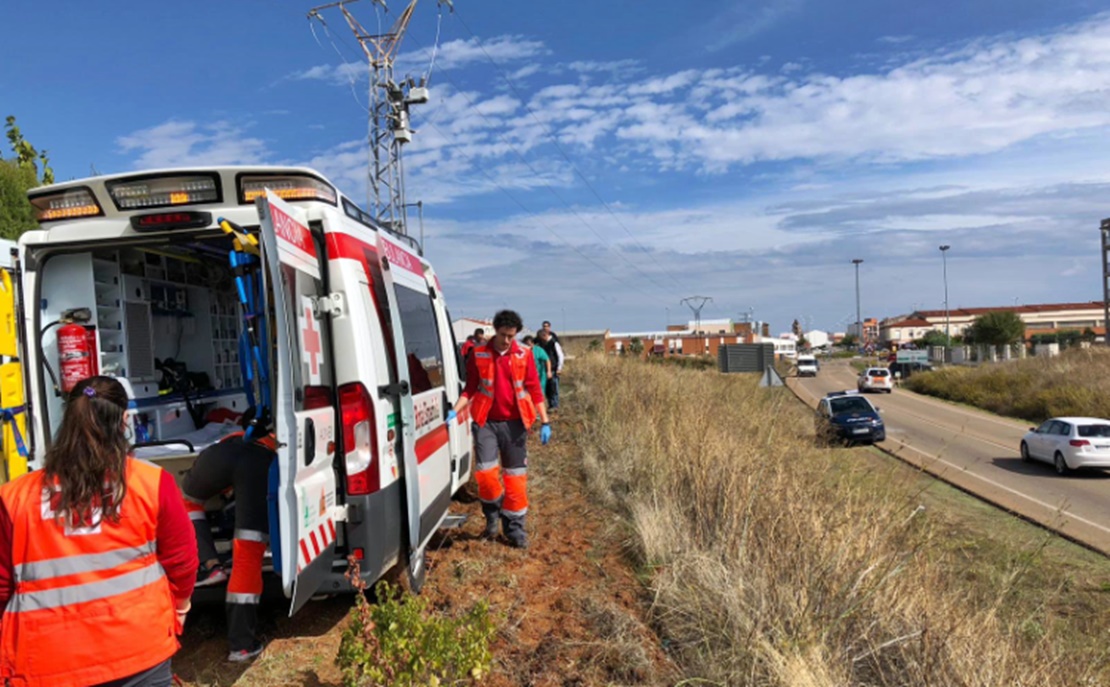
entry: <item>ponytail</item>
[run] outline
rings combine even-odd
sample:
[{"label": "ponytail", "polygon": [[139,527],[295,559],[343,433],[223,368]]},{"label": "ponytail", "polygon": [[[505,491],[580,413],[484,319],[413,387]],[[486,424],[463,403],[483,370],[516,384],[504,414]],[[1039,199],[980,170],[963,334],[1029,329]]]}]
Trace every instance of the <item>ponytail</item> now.
[{"label": "ponytail", "polygon": [[51,503],[56,517],[63,517],[75,527],[96,525],[101,518],[118,523],[120,506],[126,493],[125,469],[129,446],[123,427],[128,398],[122,385],[114,378],[98,376],[83,380],[74,387],[66,403],[64,416],[53,443],[45,455],[44,476],[46,486],[54,485],[55,491]]}]

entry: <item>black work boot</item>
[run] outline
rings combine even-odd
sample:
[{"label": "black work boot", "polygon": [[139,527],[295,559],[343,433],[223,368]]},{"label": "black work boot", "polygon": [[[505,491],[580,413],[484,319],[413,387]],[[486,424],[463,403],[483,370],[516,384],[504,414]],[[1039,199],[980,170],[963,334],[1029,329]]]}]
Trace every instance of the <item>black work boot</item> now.
[{"label": "black work boot", "polygon": [[502,516],[503,531],[508,541],[509,545],[515,548],[524,549],[528,549],[528,539],[524,525],[524,515],[511,517]]},{"label": "black work boot", "polygon": [[491,540],[497,537],[498,529],[498,524],[500,513],[500,503],[488,503],[482,502],[482,510],[486,520],[486,525],[480,537]]}]

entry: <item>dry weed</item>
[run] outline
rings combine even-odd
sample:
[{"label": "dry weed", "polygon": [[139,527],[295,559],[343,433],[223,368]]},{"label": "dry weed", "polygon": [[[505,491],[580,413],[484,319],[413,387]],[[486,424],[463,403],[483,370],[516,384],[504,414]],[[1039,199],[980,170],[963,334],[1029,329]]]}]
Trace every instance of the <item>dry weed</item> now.
[{"label": "dry weed", "polygon": [[653,621],[668,647],[690,675],[725,685],[879,685],[984,687],[1082,684],[1106,669],[1105,657],[1057,640],[1053,624],[1037,632],[1027,631],[1028,617],[1015,617],[1008,607],[1012,585],[1022,574],[1020,561],[990,590],[966,588],[958,573],[959,561],[940,544],[908,485],[872,483],[837,467],[829,451],[814,448],[810,416],[783,390],[757,389],[754,378],[691,371],[596,355],[579,358],[571,381],[582,427],[581,445],[588,484],[598,497],[624,515],[635,532],[636,553],[654,594]]}]

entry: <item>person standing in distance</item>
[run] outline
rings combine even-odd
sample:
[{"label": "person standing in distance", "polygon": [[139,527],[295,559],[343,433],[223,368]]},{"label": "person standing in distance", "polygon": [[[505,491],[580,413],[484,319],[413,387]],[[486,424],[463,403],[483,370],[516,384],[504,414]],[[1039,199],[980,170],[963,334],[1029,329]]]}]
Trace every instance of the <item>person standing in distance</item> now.
[{"label": "person standing in distance", "polygon": [[467,361],[467,384],[459,399],[446,417],[449,425],[459,413],[469,406],[473,425],[476,460],[475,476],[486,524],[483,536],[489,539],[496,537],[500,520],[503,533],[511,546],[524,549],[529,546],[524,521],[528,508],[527,485],[527,436],[538,415],[542,423],[540,440],[545,446],[551,438],[551,429],[535,363],[530,351],[516,342],[514,337],[524,327],[520,316],[510,309],[496,313],[493,323],[495,333],[489,342],[475,348]]},{"label": "person standing in distance", "polygon": [[194,534],[172,475],[157,466],[131,457],[125,431],[128,396],[117,379],[97,376],[80,381],[70,394],[56,438],[46,453],[44,467],[0,487],[0,642],[0,683],[28,687],[169,687],[174,681],[169,659],[175,654],[192,594],[198,562]]},{"label": "person standing in distance", "polygon": [[535,361],[541,389],[546,389],[547,382],[551,377],[552,371],[551,362],[543,348],[537,345],[534,337],[530,335],[522,338],[522,343],[532,354]]},{"label": "person standing in distance", "polygon": [[479,346],[485,343],[485,333],[483,328],[476,328],[474,332],[463,345],[461,352],[463,358],[466,359],[475,347]]},{"label": "person standing in distance", "polygon": [[538,334],[539,345],[544,349],[551,361],[552,374],[548,381],[545,389],[549,408],[553,410],[557,409],[559,405],[559,379],[563,366],[565,358],[562,348],[557,339],[557,335],[550,330],[550,322],[545,322],[543,327]]}]

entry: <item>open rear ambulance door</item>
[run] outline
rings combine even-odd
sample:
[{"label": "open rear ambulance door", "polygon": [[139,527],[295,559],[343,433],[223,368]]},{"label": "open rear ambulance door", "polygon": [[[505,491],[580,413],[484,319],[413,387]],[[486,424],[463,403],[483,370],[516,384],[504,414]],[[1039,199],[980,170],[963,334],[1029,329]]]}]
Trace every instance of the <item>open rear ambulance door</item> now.
[{"label": "open rear ambulance door", "polygon": [[382,262],[382,276],[388,300],[397,366],[396,387],[381,390],[395,397],[400,413],[400,434],[404,487],[409,582],[414,591],[419,591],[424,579],[424,553],[427,542],[447,514],[451,495],[451,451],[450,432],[445,422],[445,358],[433,301],[434,295],[426,278],[423,263],[415,253],[383,232],[378,232],[378,249]]},{"label": "open rear ambulance door", "polygon": [[276,377],[272,380],[273,416],[278,449],[279,481],[277,500],[279,527],[278,542],[271,536],[275,567],[280,569],[285,592],[292,600],[290,616],[316,593],[332,570],[336,546],[336,521],[345,517],[338,503],[334,462],[336,454],[336,425],[329,325],[320,259],[323,254],[302,212],[268,191],[265,197],[256,201],[261,222],[262,251],[271,304],[275,359],[271,367]]},{"label": "open rear ambulance door", "polygon": [[10,481],[27,473],[30,441],[28,415],[29,404],[25,400],[25,381],[23,363],[27,356],[21,356],[20,347],[28,341],[25,333],[25,324],[21,316],[21,277],[19,252],[15,245],[5,241],[0,244],[10,244],[9,254],[10,266],[0,267],[0,359],[4,360],[0,366],[0,432],[0,457],[3,461],[3,470],[0,476],[0,482]]}]

